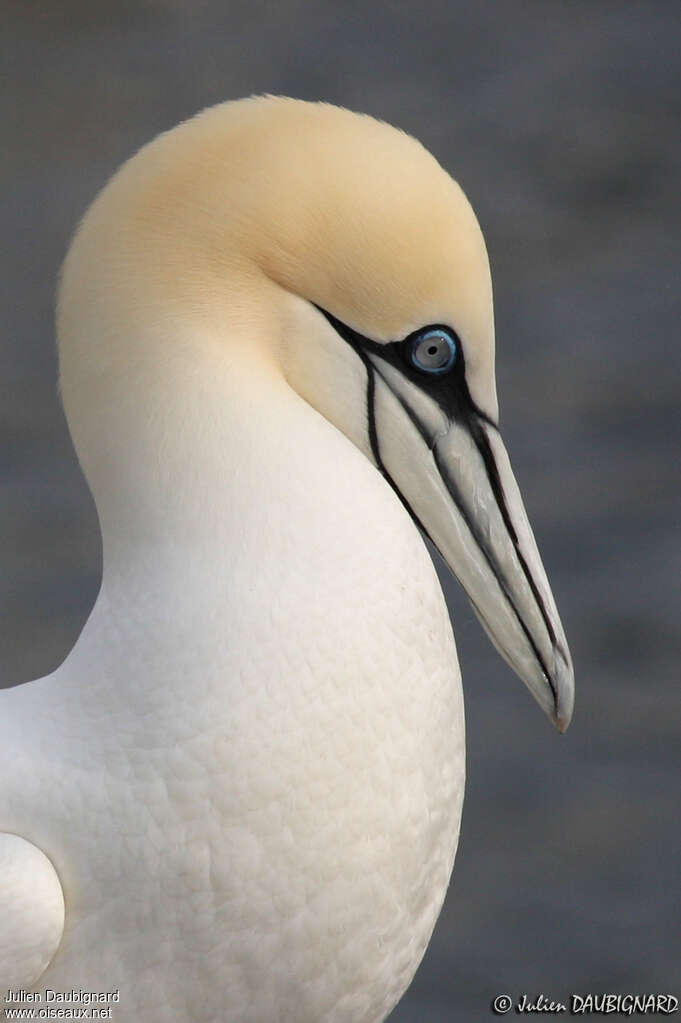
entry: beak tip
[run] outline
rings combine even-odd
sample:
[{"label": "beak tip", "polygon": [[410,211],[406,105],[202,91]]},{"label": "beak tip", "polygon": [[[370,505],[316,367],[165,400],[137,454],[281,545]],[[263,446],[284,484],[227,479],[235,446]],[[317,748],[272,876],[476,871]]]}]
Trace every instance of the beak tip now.
[{"label": "beak tip", "polygon": [[574,674],[572,665],[568,655],[563,661],[562,657],[556,666],[553,689],[555,697],[554,705],[551,715],[554,725],[561,734],[565,733],[572,719],[574,706]]}]

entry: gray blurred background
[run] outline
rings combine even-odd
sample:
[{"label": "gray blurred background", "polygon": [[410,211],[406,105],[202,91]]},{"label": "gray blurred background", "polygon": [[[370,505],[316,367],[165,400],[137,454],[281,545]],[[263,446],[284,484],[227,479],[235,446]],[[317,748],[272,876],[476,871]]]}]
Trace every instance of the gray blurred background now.
[{"label": "gray blurred background", "polygon": [[334,3],[197,0],[2,0],[1,178],[0,481],[0,684],[8,685],[53,671],[75,640],[98,590],[100,553],[96,513],[74,457],[57,397],[53,317],[55,276],[77,218],[116,166],[152,136],[212,102],[264,91],[332,101],[385,118],[419,137],[462,184],[477,211],[488,242],[496,291],[499,387],[504,431],[572,647],[578,686],[575,722],[560,738],[487,642],[465,600],[447,580],[466,692],[469,776],[461,840],[452,887],[423,965],[390,1023],[486,1020],[495,993],[566,996],[591,991],[671,991],[681,996],[681,828],[679,794],[681,543],[681,348],[680,344],[681,6],[677,1],[544,0]]}]

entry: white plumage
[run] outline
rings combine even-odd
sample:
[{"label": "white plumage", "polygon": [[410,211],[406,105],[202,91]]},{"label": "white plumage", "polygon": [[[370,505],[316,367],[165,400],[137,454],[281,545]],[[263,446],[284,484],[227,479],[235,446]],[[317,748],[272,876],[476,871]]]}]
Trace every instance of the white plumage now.
[{"label": "white plumage", "polygon": [[[2,694],[0,829],[31,842],[25,858],[8,838],[13,870],[0,881],[0,981],[19,987],[120,991],[117,1019],[165,1023],[379,1021],[396,1005],[423,955],[445,894],[456,849],[464,784],[464,720],[454,641],[439,583],[410,513],[423,525],[461,580],[495,642],[562,729],[572,713],[572,677],[565,639],[496,426],[491,289],[485,248],[475,218],[459,188],[417,142],[383,124],[329,106],[263,97],[216,107],[150,144],[117,174],[86,215],[65,264],[59,307],[61,384],[69,425],[101,518],[104,564],[101,595],[71,655],[53,675]],[[15,911],[34,878],[47,888],[31,941],[43,959],[24,953]],[[54,954],[60,919],[52,863],[67,906],[62,938]],[[441,371],[441,352],[450,353],[454,368]]]}]

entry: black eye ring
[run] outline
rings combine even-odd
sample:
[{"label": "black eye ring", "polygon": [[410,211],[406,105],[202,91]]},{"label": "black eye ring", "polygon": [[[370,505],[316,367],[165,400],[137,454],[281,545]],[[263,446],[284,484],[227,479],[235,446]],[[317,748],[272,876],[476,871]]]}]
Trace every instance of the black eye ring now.
[{"label": "black eye ring", "polygon": [[404,343],[404,349],[408,364],[419,372],[431,375],[443,375],[450,372],[455,366],[458,356],[458,340],[451,330],[438,326],[424,328],[409,336]]}]

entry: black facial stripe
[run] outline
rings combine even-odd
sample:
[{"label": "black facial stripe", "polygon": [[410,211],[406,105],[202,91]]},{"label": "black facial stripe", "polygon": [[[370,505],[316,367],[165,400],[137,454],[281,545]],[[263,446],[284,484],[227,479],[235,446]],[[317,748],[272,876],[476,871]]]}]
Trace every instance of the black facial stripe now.
[{"label": "black facial stripe", "polygon": [[[367,353],[373,354],[396,368],[437,403],[449,423],[456,421],[468,429],[482,458],[488,480],[519,562],[538,607],[553,646],[558,649],[555,632],[542,597],[530,572],[511,519],[495,459],[481,422],[498,430],[498,425],[472,401],[465,377],[465,362],[461,346],[453,371],[445,375],[425,377],[406,362],[401,353],[402,341],[379,344],[355,331],[321,307],[316,306],[332,327],[359,355],[367,371],[367,402],[370,444],[378,467],[398,495],[412,518],[428,538],[432,539],[390,476],[380,457],[375,419],[375,371],[389,385],[379,370],[368,357]],[[482,535],[469,518],[459,491],[437,454],[436,441],[410,407],[390,388],[401,406],[434,456],[439,471],[450,495],[514,614],[557,701],[557,693],[549,672],[539,651],[514,603],[505,580],[501,577]],[[456,334],[448,327],[443,327],[451,334]]]},{"label": "black facial stripe", "polygon": [[437,546],[433,541],[424,525],[389,473],[385,466],[381,465],[380,470],[382,474],[393,490],[419,530],[425,535],[437,550]]},{"label": "black facial stripe", "polygon": [[[496,428],[495,423],[472,400],[466,383],[464,355],[460,345],[456,362],[451,372],[440,376],[424,374],[408,363],[403,356],[403,340],[379,344],[355,331],[323,308],[316,306],[336,332],[364,358],[367,353],[375,355],[395,368],[437,403],[448,420],[467,423],[473,414]],[[456,338],[456,332],[444,325],[432,324],[432,329],[440,328]]]},{"label": "black facial stripe", "polygon": [[380,452],[375,416],[375,370],[369,359],[360,349],[356,350],[364,365],[367,375],[367,401],[368,431],[371,449],[378,469],[389,484],[418,528],[427,536],[429,535],[423,524],[393,479],[383,462]]},{"label": "black facial stripe", "polygon": [[430,452],[432,450],[436,441],[436,437],[430,434],[415,412],[403,399],[398,393],[391,388],[380,368],[371,364],[373,370],[381,379],[388,388],[418,432]]},{"label": "black facial stripe", "polygon": [[360,349],[356,349],[357,353],[364,364],[367,376],[367,389],[366,400],[368,424],[368,432],[371,450],[379,470],[385,475],[386,471],[381,457],[376,426],[375,411],[375,379],[374,370],[368,358]]}]

